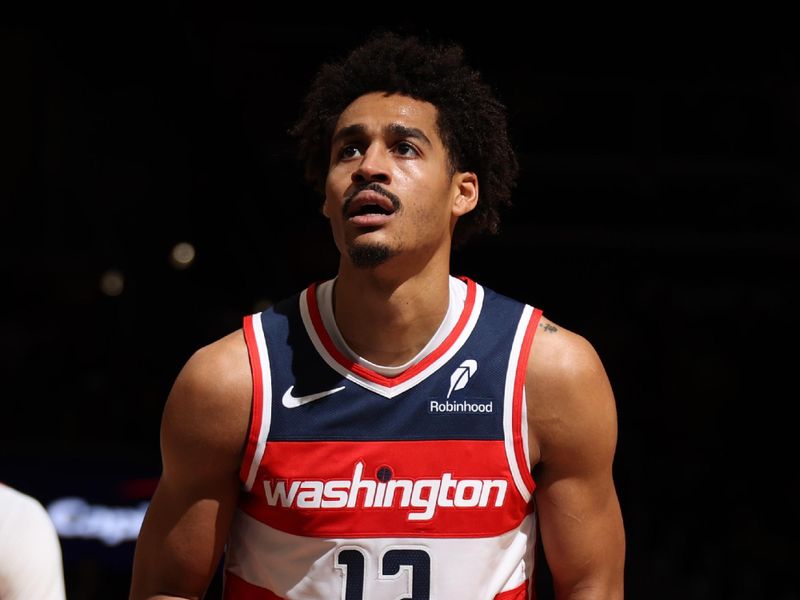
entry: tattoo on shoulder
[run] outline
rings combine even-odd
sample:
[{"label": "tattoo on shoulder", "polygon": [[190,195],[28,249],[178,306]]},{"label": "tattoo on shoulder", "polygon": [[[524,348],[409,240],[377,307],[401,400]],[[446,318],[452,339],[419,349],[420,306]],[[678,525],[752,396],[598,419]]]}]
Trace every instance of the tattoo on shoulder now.
[{"label": "tattoo on shoulder", "polygon": [[558,328],[548,323],[539,323],[539,327],[543,329],[545,331],[550,333],[554,333],[558,331]]}]

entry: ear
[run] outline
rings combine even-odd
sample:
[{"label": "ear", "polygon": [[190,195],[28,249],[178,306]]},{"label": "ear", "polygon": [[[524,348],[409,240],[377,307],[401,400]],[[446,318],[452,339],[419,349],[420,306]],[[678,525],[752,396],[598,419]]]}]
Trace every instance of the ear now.
[{"label": "ear", "polygon": [[452,211],[453,216],[459,217],[473,210],[477,204],[479,195],[478,179],[476,174],[472,172],[457,172],[453,177],[453,184],[456,189],[456,195],[453,202]]},{"label": "ear", "polygon": [[323,202],[321,206],[321,212],[325,217],[329,219],[330,218],[328,206],[327,197],[323,197]]}]

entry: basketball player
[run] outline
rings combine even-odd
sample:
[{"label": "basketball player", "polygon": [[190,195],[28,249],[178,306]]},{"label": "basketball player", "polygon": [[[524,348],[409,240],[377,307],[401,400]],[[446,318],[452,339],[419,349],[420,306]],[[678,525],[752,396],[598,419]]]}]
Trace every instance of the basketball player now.
[{"label": "basketball player", "polygon": [[0,482],[0,600],[65,600],[65,590],[61,548],[56,530],[46,510],[38,500]]},{"label": "basketball player", "polygon": [[[543,317],[539,309],[496,293],[467,277],[450,275],[450,247],[476,231],[497,229],[498,206],[508,200],[518,166],[507,138],[504,110],[477,73],[463,63],[461,50],[387,33],[375,35],[341,62],[322,67],[306,100],[305,114],[294,127],[308,179],[324,197],[322,207],[341,257],[337,277],[315,284],[243,321],[243,328],[195,352],[181,371],[167,400],[162,425],[163,474],[138,539],[130,598],[201,598],[225,549],[225,599],[516,600],[532,596],[537,525],[558,598],[610,600],[623,596],[624,531],[611,471],[616,442],[615,401],[602,365],[590,342]],[[534,276],[534,257],[509,257],[523,277]]]}]

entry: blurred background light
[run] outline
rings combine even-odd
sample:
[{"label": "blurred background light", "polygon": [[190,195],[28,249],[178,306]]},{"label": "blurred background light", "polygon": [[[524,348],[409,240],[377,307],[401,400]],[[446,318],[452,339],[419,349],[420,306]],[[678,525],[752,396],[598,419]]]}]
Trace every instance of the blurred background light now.
[{"label": "blurred background light", "polygon": [[102,292],[108,296],[118,296],[124,291],[124,276],[119,270],[111,269],[104,272],[101,277],[100,286]]},{"label": "blurred background light", "polygon": [[187,242],[182,242],[175,245],[172,250],[170,257],[170,261],[172,266],[177,269],[186,269],[192,265],[196,255],[194,246]]}]

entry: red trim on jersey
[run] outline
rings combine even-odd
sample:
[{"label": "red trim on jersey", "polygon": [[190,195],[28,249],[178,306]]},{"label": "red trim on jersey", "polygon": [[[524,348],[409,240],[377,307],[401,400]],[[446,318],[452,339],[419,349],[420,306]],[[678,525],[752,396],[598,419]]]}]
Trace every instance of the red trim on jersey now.
[{"label": "red trim on jersey", "polygon": [[315,332],[330,355],[342,366],[363,378],[387,387],[392,387],[402,383],[422,372],[451,348],[465,327],[473,310],[476,294],[476,283],[464,275],[458,277],[467,283],[467,295],[463,309],[458,321],[451,332],[439,346],[419,362],[394,377],[387,377],[349,359],[342,354],[335,345],[324,326],[316,297],[317,283],[311,283],[306,292],[306,298],[308,310]]},{"label": "red trim on jersey", "polygon": [[528,596],[528,581],[526,580],[523,584],[514,589],[505,591],[495,596],[493,600],[527,600]]},{"label": "red trim on jersey", "polygon": [[252,375],[253,393],[252,399],[250,427],[243,460],[241,466],[239,476],[243,483],[247,481],[256,448],[261,427],[262,416],[263,384],[260,357],[253,324],[253,315],[246,315],[243,322],[243,330],[248,351]]},{"label": "red trim on jersey", "polygon": [[521,346],[516,371],[513,396],[512,413],[512,429],[515,454],[521,477],[528,491],[532,494],[536,486],[531,474],[525,456],[523,441],[523,435],[527,435],[527,425],[522,423],[522,411],[523,391],[526,379],[528,359],[534,336],[542,313],[541,309],[534,308],[526,329]]},{"label": "red trim on jersey", "polygon": [[250,583],[239,577],[230,571],[226,571],[223,596],[223,600],[284,600],[269,590]]},{"label": "red trim on jersey", "polygon": [[[519,494],[508,465],[504,440],[425,440],[414,441],[268,441],[265,453],[271,460],[262,462],[250,493],[242,495],[238,506],[250,516],[277,530],[308,537],[433,537],[437,538],[492,537],[514,529],[533,509]],[[505,482],[501,506],[495,506],[502,484],[486,484],[484,480]],[[350,498],[353,479],[360,490],[353,494],[353,506],[341,506]],[[386,481],[379,483],[378,470],[388,466]],[[300,499],[317,506],[297,507]],[[446,506],[442,504],[454,504],[459,492],[461,506]],[[463,480],[470,480],[458,492],[458,486]],[[273,503],[267,503],[267,487]],[[484,507],[479,501],[485,492]],[[324,492],[330,481],[331,491]]]}]

